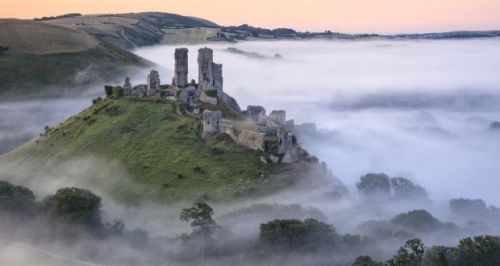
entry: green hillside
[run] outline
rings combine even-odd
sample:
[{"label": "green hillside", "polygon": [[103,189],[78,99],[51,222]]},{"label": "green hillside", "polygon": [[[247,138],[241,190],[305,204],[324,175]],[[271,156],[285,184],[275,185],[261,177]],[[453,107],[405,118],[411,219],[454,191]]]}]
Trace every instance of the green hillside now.
[{"label": "green hillside", "polygon": [[129,52],[99,41],[87,33],[73,29],[39,22],[19,20],[0,20],[0,46],[4,48],[0,50],[0,93],[4,96],[14,96],[23,97],[40,94],[55,94],[60,95],[71,90],[69,88],[87,85],[98,82],[110,81],[117,76],[122,76],[127,73],[151,65],[151,63]]},{"label": "green hillside", "polygon": [[160,102],[121,99],[117,100],[105,99],[93,105],[36,140],[29,143],[0,159],[0,164],[13,163],[18,169],[31,168],[37,169],[32,175],[36,176],[42,169],[53,166],[54,161],[61,163],[75,158],[89,155],[110,160],[118,160],[132,178],[132,184],[121,185],[107,180],[110,176],[93,181],[95,186],[111,194],[121,201],[132,203],[147,200],[162,202],[169,202],[200,197],[216,200],[225,200],[270,193],[299,182],[309,169],[318,168],[318,164],[302,162],[294,164],[266,164],[260,161],[259,152],[249,150],[235,144],[227,137],[221,137],[206,142],[200,137],[201,123],[199,119],[177,113],[175,102]]}]

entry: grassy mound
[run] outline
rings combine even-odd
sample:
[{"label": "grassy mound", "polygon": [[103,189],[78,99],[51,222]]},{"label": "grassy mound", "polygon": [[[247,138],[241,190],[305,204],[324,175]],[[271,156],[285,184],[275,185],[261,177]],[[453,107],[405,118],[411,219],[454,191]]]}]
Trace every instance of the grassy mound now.
[{"label": "grassy mound", "polygon": [[298,165],[266,164],[260,161],[260,152],[249,150],[235,144],[227,137],[223,136],[207,141],[200,138],[202,124],[199,119],[179,114],[175,103],[131,100],[124,99],[114,100],[106,99],[93,105],[36,140],[29,143],[2,158],[0,162],[15,162],[17,168],[29,167],[40,169],[51,167],[54,161],[61,163],[75,158],[89,155],[110,160],[118,160],[132,178],[132,184],[118,185],[107,181],[111,176],[93,180],[95,186],[122,201],[132,203],[148,200],[163,202],[194,199],[200,197],[215,200],[225,200],[270,193],[294,183],[303,176],[297,169],[307,170],[307,165]]}]

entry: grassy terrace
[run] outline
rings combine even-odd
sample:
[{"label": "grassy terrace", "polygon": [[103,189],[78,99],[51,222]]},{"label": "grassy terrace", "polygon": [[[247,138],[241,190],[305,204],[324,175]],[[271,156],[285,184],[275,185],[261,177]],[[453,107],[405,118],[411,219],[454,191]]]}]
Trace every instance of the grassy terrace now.
[{"label": "grassy terrace", "polygon": [[133,185],[116,187],[112,186],[106,187],[108,183],[104,180],[97,180],[99,187],[108,192],[121,201],[132,203],[146,200],[166,202],[203,197],[215,200],[225,200],[248,196],[270,193],[291,183],[295,178],[285,173],[297,175],[297,171],[291,171],[295,165],[264,164],[260,160],[260,154],[236,145],[226,136],[207,141],[200,138],[201,120],[179,114],[173,102],[160,103],[122,99],[115,100],[105,99],[93,105],[43,136],[8,155],[4,160],[17,161],[28,164],[35,161],[66,160],[80,156],[92,155],[120,161],[132,177]]}]

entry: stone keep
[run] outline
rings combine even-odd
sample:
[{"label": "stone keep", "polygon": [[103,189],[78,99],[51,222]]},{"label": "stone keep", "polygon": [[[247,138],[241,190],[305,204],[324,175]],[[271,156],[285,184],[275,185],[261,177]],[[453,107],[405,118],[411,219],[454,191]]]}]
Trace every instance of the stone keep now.
[{"label": "stone keep", "polygon": [[270,113],[268,119],[269,120],[276,125],[279,126],[285,125],[286,121],[286,112],[283,110],[275,110]]},{"label": "stone keep", "polygon": [[204,138],[208,138],[217,135],[219,132],[221,122],[222,118],[222,113],[219,111],[215,111],[205,110],[203,113],[203,130],[202,137]]},{"label": "stone keep", "polygon": [[223,90],[223,77],[222,64],[217,64],[213,63],[212,65],[213,79],[213,87],[218,90]]},{"label": "stone keep", "polygon": [[174,55],[175,59],[174,72],[175,72],[173,85],[177,86],[178,87],[184,87],[188,86],[188,49],[186,48],[177,48]]},{"label": "stone keep", "polygon": [[155,92],[159,90],[160,88],[160,79],[159,74],[157,71],[153,70],[148,74],[147,79],[147,87],[151,95],[151,92]]},{"label": "stone keep", "polygon": [[251,119],[259,124],[265,124],[267,119],[266,112],[265,108],[261,106],[260,106],[251,105],[247,106],[247,116]]},{"label": "stone keep", "polygon": [[198,88],[200,90],[207,90],[214,89],[213,74],[213,50],[205,47],[198,50],[198,63],[199,67]]}]

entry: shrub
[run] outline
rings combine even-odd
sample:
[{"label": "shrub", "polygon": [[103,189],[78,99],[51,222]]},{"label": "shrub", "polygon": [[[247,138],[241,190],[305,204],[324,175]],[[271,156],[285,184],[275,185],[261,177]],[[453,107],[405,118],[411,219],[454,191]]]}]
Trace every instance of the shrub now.
[{"label": "shrub", "polygon": [[31,214],[35,211],[37,206],[33,192],[27,188],[21,186],[17,186],[13,185],[8,182],[4,181],[0,181],[0,212],[10,212],[26,214]]},{"label": "shrub", "polygon": [[124,89],[120,86],[114,86],[112,90],[112,94],[114,98],[121,98],[124,94]]},{"label": "shrub", "polygon": [[207,96],[212,97],[217,97],[218,95],[218,90],[205,90],[204,92]]},{"label": "shrub", "polygon": [[111,97],[113,96],[113,86],[106,85],[104,88],[105,88],[106,97],[110,98]]}]

